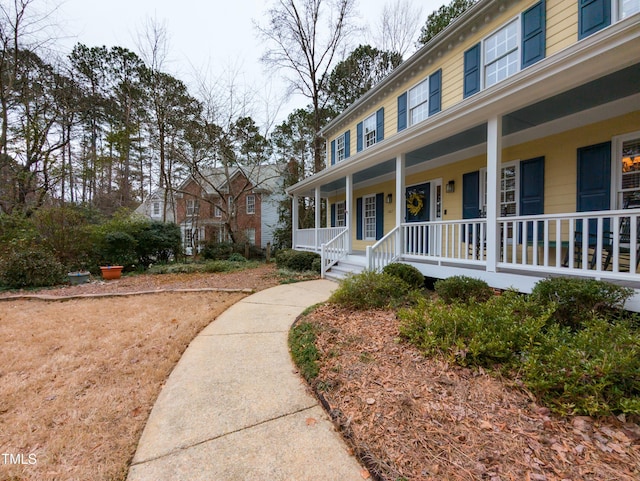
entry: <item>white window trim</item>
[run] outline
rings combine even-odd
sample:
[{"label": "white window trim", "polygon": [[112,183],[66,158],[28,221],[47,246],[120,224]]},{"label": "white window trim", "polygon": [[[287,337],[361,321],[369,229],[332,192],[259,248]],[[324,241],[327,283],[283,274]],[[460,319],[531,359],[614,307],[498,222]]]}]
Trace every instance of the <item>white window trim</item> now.
[{"label": "white window trim", "polygon": [[[377,113],[374,113],[367,117],[363,121],[362,128],[362,132],[363,150],[368,148],[376,144],[377,138]],[[373,128],[367,131],[367,123],[371,121]],[[368,142],[368,133],[372,133],[371,142]]]},{"label": "white window trim", "polygon": [[640,130],[623,135],[612,137],[611,172],[611,179],[612,183],[611,194],[611,204],[616,209],[623,209],[622,176],[621,164],[622,154],[623,143],[631,140],[640,139]]},{"label": "white window trim", "polygon": [[214,208],[214,217],[219,218],[223,217],[222,216],[222,209],[220,205],[215,205]]},{"label": "white window trim", "polygon": [[336,138],[336,154],[335,152],[336,158],[336,162],[339,162],[345,160],[346,156],[346,141],[345,134],[343,134]]},{"label": "white window trim", "polygon": [[[368,241],[371,240],[376,240],[377,223],[376,198],[376,194],[372,194],[363,196],[362,207],[362,227],[363,239]],[[373,236],[367,236],[367,219],[371,218],[367,216],[367,201],[373,199]]]},{"label": "white window trim", "polygon": [[153,216],[158,216],[161,214],[160,201],[154,201],[153,204],[152,208],[153,210]]},{"label": "white window trim", "polygon": [[[424,79],[417,83],[407,90],[407,109],[408,125],[411,126],[422,121],[427,119],[429,116],[429,92],[430,84],[429,77],[424,78]],[[412,107],[411,102],[411,92],[421,86],[422,84],[426,84],[426,100]],[[424,105],[424,107],[427,111],[426,116],[416,121],[413,118],[413,109],[422,105]]]},{"label": "white window trim", "polygon": [[522,14],[520,14],[506,22],[484,37],[481,42],[481,63],[482,67],[481,78],[481,90],[498,84],[509,78],[510,76],[496,82],[489,86],[486,85],[486,74],[487,66],[485,56],[485,45],[487,40],[491,37],[507,27],[512,23],[516,21],[517,37],[517,46],[515,50],[517,52],[518,64],[516,72],[511,75],[514,75],[522,70],[522,56],[521,52],[522,46],[522,37],[521,20]]},{"label": "white window trim", "polygon": [[[521,164],[520,160],[513,160],[515,161],[504,162],[501,164],[500,171],[500,179],[498,185],[500,189],[500,200],[502,196],[501,177],[502,179],[502,170],[509,167],[515,167],[515,201],[516,209],[515,216],[520,216],[520,164]],[[479,203],[483,216],[486,216],[487,184],[487,168],[481,168],[480,170]],[[502,199],[499,203],[500,211],[498,217],[503,217],[502,212]]]},{"label": "white window trim", "polygon": [[255,214],[256,201],[255,194],[248,194],[246,198],[246,213],[249,214]]}]

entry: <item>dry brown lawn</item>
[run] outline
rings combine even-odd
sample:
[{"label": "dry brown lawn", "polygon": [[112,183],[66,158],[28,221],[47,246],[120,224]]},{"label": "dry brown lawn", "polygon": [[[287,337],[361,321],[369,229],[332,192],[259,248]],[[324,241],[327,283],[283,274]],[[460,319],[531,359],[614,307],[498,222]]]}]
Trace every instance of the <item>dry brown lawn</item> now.
[{"label": "dry brown lawn", "polygon": [[[195,293],[166,293],[138,296],[60,301],[18,300],[0,302],[0,480],[59,481],[119,481],[126,478],[127,470],[147,418],[164,382],[192,339],[224,310],[247,294],[236,293],[199,292]],[[257,275],[247,271],[223,287],[254,287],[250,280]],[[271,272],[258,271],[260,289],[277,283]],[[130,289],[138,290],[127,281],[123,285]],[[150,281],[141,276],[140,285]]]}]

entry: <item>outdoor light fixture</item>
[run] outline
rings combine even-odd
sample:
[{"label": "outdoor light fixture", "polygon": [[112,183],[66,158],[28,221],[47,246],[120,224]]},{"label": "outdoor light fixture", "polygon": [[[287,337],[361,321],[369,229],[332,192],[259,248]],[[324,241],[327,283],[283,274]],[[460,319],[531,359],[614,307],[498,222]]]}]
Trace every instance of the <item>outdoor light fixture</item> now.
[{"label": "outdoor light fixture", "polygon": [[386,197],[386,202],[387,204],[391,204],[392,202],[392,195],[390,192]]},{"label": "outdoor light fixture", "polygon": [[450,180],[446,185],[446,191],[447,193],[451,193],[455,192],[455,182],[454,180]]}]

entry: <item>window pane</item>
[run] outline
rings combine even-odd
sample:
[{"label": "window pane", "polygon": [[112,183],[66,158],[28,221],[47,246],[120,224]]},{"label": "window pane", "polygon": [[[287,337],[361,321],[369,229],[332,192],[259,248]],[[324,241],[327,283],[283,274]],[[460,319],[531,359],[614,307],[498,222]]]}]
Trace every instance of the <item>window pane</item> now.
[{"label": "window pane", "polygon": [[500,81],[517,72],[519,65],[518,43],[519,45],[518,22],[514,21],[486,39],[484,40],[485,86],[490,86]]},{"label": "window pane", "polygon": [[375,239],[376,235],[376,200],[375,196],[371,196],[364,199],[364,227],[365,239]]},{"label": "window pane", "polygon": [[622,157],[621,161],[622,177],[621,187],[624,194],[624,202],[622,207],[625,207],[635,197],[640,197],[640,139],[635,139],[623,143],[622,150]]},{"label": "window pane", "polygon": [[620,14],[620,18],[623,19],[635,13],[640,12],[640,0],[622,0],[620,5],[621,9]]}]

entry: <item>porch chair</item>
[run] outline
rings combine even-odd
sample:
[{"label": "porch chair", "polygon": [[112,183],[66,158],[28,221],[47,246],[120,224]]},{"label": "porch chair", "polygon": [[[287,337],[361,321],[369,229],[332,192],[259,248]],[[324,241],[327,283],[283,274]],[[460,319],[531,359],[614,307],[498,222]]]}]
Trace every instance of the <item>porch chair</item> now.
[{"label": "porch chair", "polygon": [[[631,255],[630,257],[631,249],[631,217],[623,217],[620,222],[619,237],[619,254],[623,254],[627,255],[628,263],[625,267],[630,271],[631,267],[630,265]],[[637,229],[636,250],[636,264],[635,268],[637,269],[640,262],[640,218],[639,220]],[[607,270],[611,262],[613,253],[613,242],[610,242],[609,247],[607,250],[607,256],[604,262],[603,270]]]}]

